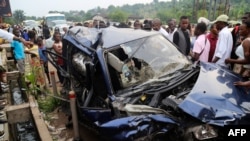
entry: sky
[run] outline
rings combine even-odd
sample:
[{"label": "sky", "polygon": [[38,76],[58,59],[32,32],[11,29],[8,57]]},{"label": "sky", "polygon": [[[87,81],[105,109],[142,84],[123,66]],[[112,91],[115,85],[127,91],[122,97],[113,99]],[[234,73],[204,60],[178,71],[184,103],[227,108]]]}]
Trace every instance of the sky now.
[{"label": "sky", "polygon": [[[120,6],[127,4],[131,5],[139,3],[147,4],[153,2],[153,0],[9,0],[12,12],[16,10],[23,10],[25,15],[28,16],[44,17],[49,11],[61,11],[68,12],[71,10],[78,10],[78,11],[82,10],[86,12],[87,11],[91,9],[93,9],[99,6],[99,7],[104,8],[108,8],[109,5]],[[157,0],[160,1],[170,1],[168,0]]]}]

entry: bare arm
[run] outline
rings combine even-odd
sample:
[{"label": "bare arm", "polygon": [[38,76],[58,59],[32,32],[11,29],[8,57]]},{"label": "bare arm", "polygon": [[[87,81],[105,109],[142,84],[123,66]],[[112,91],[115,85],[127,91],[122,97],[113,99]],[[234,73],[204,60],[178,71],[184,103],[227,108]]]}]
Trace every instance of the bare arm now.
[{"label": "bare arm", "polygon": [[250,87],[250,81],[243,81],[245,82],[241,81],[234,82],[234,85],[237,86],[241,86],[245,87],[249,89]]},{"label": "bare arm", "polygon": [[238,82],[234,82],[235,87],[236,86],[240,86],[244,88],[245,88],[246,93],[248,94],[249,92],[248,91],[250,88],[250,81],[243,81],[245,82],[241,81],[236,81]]},{"label": "bare arm", "polygon": [[245,39],[242,43],[243,48],[244,52],[244,57],[246,64],[249,64],[250,62],[250,40],[249,39]]},{"label": "bare arm", "polygon": [[24,45],[25,46],[29,48],[33,47],[33,42],[27,41],[21,37],[13,36],[13,40],[16,40],[22,42]]},{"label": "bare arm", "polygon": [[200,56],[201,55],[195,52],[190,51],[190,56],[196,61],[198,61]]},{"label": "bare arm", "polygon": [[216,63],[220,58],[215,56],[215,58],[211,61],[214,63]]},{"label": "bare arm", "polygon": [[242,44],[243,49],[244,53],[244,58],[242,59],[230,59],[230,58],[225,60],[225,63],[230,63],[245,64],[250,64],[250,40],[247,39],[243,41]]}]

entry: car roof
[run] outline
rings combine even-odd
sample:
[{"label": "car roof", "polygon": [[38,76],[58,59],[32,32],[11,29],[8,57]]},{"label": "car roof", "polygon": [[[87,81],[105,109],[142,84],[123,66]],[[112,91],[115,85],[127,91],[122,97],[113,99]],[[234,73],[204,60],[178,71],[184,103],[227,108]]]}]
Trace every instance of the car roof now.
[{"label": "car roof", "polygon": [[67,34],[64,38],[69,41],[71,42],[80,48],[81,45],[86,46],[84,47],[91,48],[93,44],[94,45],[99,38],[100,32],[101,34],[102,48],[106,48],[105,49],[114,47],[121,44],[142,38],[154,35],[160,34],[159,32],[142,30],[140,29],[136,30],[132,28],[119,28],[111,26],[106,28],[96,29],[98,28],[89,28],[81,26],[76,26],[71,28],[70,28]]},{"label": "car roof", "polygon": [[159,32],[153,31],[147,31],[139,29],[136,30],[132,28],[119,28],[111,26],[110,27],[103,29],[102,33],[103,47],[103,48],[107,48],[115,46],[121,44],[138,39],[153,35],[160,34]]}]

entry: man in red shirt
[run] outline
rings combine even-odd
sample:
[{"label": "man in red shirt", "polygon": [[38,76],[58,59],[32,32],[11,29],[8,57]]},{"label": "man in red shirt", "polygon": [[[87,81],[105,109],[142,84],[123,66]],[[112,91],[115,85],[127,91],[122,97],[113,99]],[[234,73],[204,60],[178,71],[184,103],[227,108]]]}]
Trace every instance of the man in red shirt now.
[{"label": "man in red shirt", "polygon": [[211,24],[210,31],[207,36],[208,41],[209,39],[210,44],[210,48],[208,62],[212,62],[212,58],[213,58],[216,47],[217,42],[218,38],[218,32],[214,23],[212,26]]}]

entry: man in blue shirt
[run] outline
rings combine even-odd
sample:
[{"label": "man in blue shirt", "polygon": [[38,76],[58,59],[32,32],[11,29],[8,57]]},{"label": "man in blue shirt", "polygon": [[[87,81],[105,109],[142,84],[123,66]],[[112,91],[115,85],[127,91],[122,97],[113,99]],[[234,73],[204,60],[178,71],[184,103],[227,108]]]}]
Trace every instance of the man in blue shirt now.
[{"label": "man in blue shirt", "polygon": [[[25,59],[24,46],[22,42],[15,40],[14,40],[11,42],[11,46],[13,50],[15,61],[16,59],[18,69],[21,74],[24,74],[25,72]],[[18,28],[14,28],[13,30],[13,34],[18,37],[20,36],[20,30]]]}]

